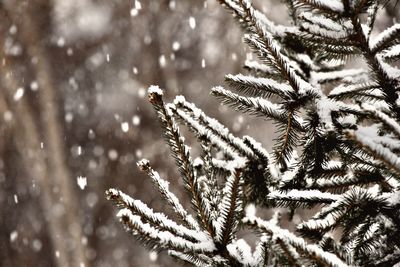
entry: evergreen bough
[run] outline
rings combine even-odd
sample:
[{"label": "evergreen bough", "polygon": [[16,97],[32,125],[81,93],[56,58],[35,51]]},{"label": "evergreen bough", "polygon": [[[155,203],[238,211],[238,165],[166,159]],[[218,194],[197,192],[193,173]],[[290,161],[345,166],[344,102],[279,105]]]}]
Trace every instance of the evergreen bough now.
[{"label": "evergreen bough", "polygon": [[[286,0],[293,26],[276,25],[254,7],[249,0],[219,0],[231,12],[245,31],[244,40],[258,57],[259,61],[247,61],[244,65],[250,74],[226,75],[226,81],[235,92],[219,87],[212,88],[211,94],[236,110],[269,119],[276,123],[277,138],[271,154],[250,136],[236,137],[225,127],[179,95],[171,104],[163,102],[163,91],[155,85],[149,88],[148,95],[163,128],[163,132],[191,200],[194,217],[186,210],[146,159],[138,163],[139,168],[147,174],[180,220],[176,221],[115,189],[108,189],[107,196],[120,210],[117,215],[125,228],[152,250],[168,250],[169,254],[183,261],[200,266],[390,266],[400,263],[400,156],[400,116],[399,83],[400,71],[393,63],[400,59],[400,24],[395,24],[373,38],[371,36],[378,10],[385,3],[373,0]],[[300,208],[319,207],[310,218],[297,224],[295,234],[281,227],[279,212],[270,221],[257,217],[251,205],[270,208],[285,207],[293,214]],[[202,158],[192,159],[189,149],[179,131],[179,125],[186,125],[197,137],[203,152]],[[242,228],[253,229],[260,237],[253,251],[247,242],[237,237],[237,231]],[[366,68],[350,69],[348,61],[355,58],[364,60]]]}]

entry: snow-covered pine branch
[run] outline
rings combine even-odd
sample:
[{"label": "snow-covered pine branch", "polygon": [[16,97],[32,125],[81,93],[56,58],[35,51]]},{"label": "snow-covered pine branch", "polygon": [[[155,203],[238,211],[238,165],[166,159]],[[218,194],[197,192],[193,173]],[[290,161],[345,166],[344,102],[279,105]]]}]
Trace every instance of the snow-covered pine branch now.
[{"label": "snow-covered pine branch", "polygon": [[[180,224],[115,190],[107,192],[121,210],[118,215],[128,230],[152,248],[169,250],[170,255],[190,264],[201,266],[300,266],[312,264],[327,266],[373,266],[375,262],[383,266],[390,266],[400,263],[400,201],[398,195],[400,191],[400,102],[399,98],[400,70],[392,62],[399,59],[399,24],[394,25],[374,38],[372,34],[381,2],[377,0],[360,1],[320,0],[286,0],[294,26],[277,25],[256,9],[249,0],[220,0],[245,30],[244,41],[258,57],[258,61],[246,61],[245,67],[252,74],[227,74],[226,83],[239,92],[235,93],[220,86],[212,88],[211,93],[223,103],[238,111],[251,114],[275,122],[277,134],[270,153],[250,136],[238,137],[233,135],[230,130],[179,95],[172,103],[164,103],[162,90],[155,86],[149,87],[149,98],[161,123],[165,139],[171,150],[196,216],[192,217],[147,161],[141,161],[139,167],[148,174],[162,196],[181,220]],[[290,217],[303,216],[296,209],[318,207],[309,211],[310,219],[301,222],[293,221],[297,229],[297,234],[281,228],[278,215],[269,221],[255,216],[255,207],[289,209]],[[202,157],[193,160],[179,130],[179,125],[186,125],[201,145]],[[236,234],[239,227],[261,233],[254,249]],[[350,57],[365,62],[353,70],[348,67]],[[272,139],[268,135],[263,142]]]}]

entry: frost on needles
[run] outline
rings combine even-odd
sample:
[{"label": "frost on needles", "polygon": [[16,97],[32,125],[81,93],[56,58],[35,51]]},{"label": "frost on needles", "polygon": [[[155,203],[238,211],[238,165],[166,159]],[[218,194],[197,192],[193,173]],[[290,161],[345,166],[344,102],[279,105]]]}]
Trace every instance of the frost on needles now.
[{"label": "frost on needles", "polygon": [[[246,74],[227,74],[226,81],[230,88],[214,87],[210,93],[235,110],[275,121],[277,136],[272,151],[267,152],[260,143],[248,136],[236,137],[223,125],[180,96],[171,103],[164,103],[162,90],[155,86],[149,88],[148,95],[161,125],[165,140],[169,147],[192,204],[191,210],[186,210],[179,200],[169,189],[169,185],[151,166],[148,160],[138,162],[139,169],[147,173],[165,201],[177,216],[174,220],[115,189],[108,189],[107,196],[120,210],[117,215],[125,228],[151,250],[167,250],[171,256],[188,263],[199,266],[391,266],[400,264],[400,101],[398,96],[400,71],[394,63],[400,59],[400,24],[395,24],[374,37],[370,36],[382,1],[363,0],[285,0],[293,22],[291,26],[276,25],[247,0],[219,0],[221,4],[232,14],[245,31],[245,42],[259,58],[255,61],[245,61]],[[294,232],[282,228],[278,212],[270,221],[257,216],[254,209],[245,209],[250,205],[272,209],[285,208],[295,215],[299,208],[312,209],[312,217],[298,223]],[[202,157],[193,159],[180,131],[181,126],[187,127],[197,138],[202,150]],[[237,231],[243,228],[251,229],[260,237],[254,246],[237,236]],[[367,68],[350,69],[347,64],[350,58],[357,58],[366,62]]]}]

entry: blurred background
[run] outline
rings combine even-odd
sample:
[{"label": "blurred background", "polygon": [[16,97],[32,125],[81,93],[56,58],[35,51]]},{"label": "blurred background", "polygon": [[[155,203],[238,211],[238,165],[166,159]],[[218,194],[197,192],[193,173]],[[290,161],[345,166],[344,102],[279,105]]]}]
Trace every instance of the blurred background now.
[{"label": "blurred background", "polygon": [[[0,255],[0,266],[169,266],[173,263],[168,256],[145,250],[133,237],[126,233],[115,217],[116,209],[105,199],[104,190],[115,187],[148,204],[156,210],[163,211],[163,203],[149,180],[137,170],[136,161],[146,157],[165,180],[170,181],[172,190],[182,199],[186,197],[174,164],[162,139],[162,133],[146,95],[148,85],[156,84],[165,89],[166,100],[171,100],[180,93],[229,127],[235,135],[251,135],[268,148],[272,146],[273,128],[269,123],[233,112],[222,106],[208,94],[211,87],[223,84],[224,74],[241,72],[244,60],[252,56],[242,43],[242,31],[226,11],[214,0],[140,0],[0,0]],[[273,20],[288,24],[285,9],[278,0],[260,1],[254,3]],[[382,29],[400,18],[400,7],[391,2],[380,12],[378,28]],[[192,135],[186,133],[189,144],[194,143]]]}]

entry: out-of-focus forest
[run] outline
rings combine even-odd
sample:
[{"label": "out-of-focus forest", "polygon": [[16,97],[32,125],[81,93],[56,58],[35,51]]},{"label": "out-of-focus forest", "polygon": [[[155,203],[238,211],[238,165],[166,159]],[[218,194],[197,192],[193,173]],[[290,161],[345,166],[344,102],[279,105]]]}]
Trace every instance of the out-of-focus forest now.
[{"label": "out-of-focus forest", "polygon": [[[149,253],[121,227],[115,216],[115,211],[103,194],[107,188],[116,187],[149,204],[156,210],[163,210],[163,203],[148,178],[137,170],[136,161],[146,157],[163,177],[171,182],[171,189],[180,197],[185,199],[180,181],[167,148],[162,139],[162,133],[147,97],[146,88],[153,83],[165,89],[166,98],[170,100],[177,94],[181,94],[224,123],[237,135],[249,134],[269,148],[273,137],[272,125],[228,110],[207,94],[212,86],[223,85],[224,74],[241,72],[244,60],[252,56],[242,43],[242,30],[215,0],[202,1],[194,0],[112,0],[1,0],[0,5],[0,256],[0,266],[169,266],[173,263],[165,254]],[[277,1],[260,1],[256,3],[271,19],[288,24],[285,8]],[[380,12],[379,22],[383,28],[400,18],[400,7],[390,2]],[[187,133],[188,143],[195,143]]]}]

